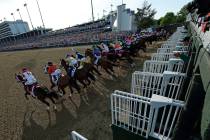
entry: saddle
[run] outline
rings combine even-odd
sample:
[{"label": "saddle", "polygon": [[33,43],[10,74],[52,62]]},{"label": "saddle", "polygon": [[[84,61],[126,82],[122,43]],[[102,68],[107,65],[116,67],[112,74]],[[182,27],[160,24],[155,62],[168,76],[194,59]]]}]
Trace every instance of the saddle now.
[{"label": "saddle", "polygon": [[35,89],[41,87],[37,84],[39,83],[35,83],[31,85],[27,85],[28,88],[30,92],[32,92],[33,95],[35,95],[34,92]]}]

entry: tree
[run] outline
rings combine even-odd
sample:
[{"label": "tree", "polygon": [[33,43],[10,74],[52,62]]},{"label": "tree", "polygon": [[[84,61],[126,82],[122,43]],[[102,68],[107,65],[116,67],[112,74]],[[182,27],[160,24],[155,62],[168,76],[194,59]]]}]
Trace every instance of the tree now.
[{"label": "tree", "polygon": [[162,26],[170,24],[172,24],[176,23],[176,17],[174,13],[173,12],[170,12],[166,13],[166,14],[162,19],[160,22],[161,27]]},{"label": "tree", "polygon": [[151,8],[152,5],[150,4],[145,0],[141,9],[139,8],[137,8],[137,13],[135,15],[135,21],[138,29],[147,28],[155,24],[154,17],[155,13],[156,15],[156,10]]},{"label": "tree", "polygon": [[186,21],[186,17],[188,13],[187,6],[186,4],[185,7],[184,5],[178,13],[177,12],[177,17],[176,22],[178,23],[182,23]]}]

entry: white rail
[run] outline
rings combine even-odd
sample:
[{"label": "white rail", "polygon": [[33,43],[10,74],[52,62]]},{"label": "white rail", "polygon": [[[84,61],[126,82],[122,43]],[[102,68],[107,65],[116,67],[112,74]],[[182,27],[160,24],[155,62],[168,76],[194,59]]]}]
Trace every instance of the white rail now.
[{"label": "white rail", "polygon": [[148,60],[144,62],[143,71],[144,72],[159,73],[163,73],[165,71],[181,72],[184,72],[184,61],[182,59],[170,58],[169,61],[160,61]]},{"label": "white rail", "polygon": [[171,136],[173,131],[178,117],[181,110],[184,105],[184,103],[180,101],[173,100],[162,96],[157,95],[153,95],[152,98],[149,98],[136,95],[120,91],[115,91],[111,96],[111,104],[112,120],[112,124],[131,132],[142,136],[146,138],[150,136],[163,140],[162,139],[168,140]]},{"label": "white rail", "polygon": [[156,61],[169,61],[170,58],[175,58],[175,57],[174,53],[153,53],[151,57],[151,60]]},{"label": "white rail", "polygon": [[180,92],[185,78],[185,74],[181,73],[168,71],[163,71],[165,72],[161,74],[159,73],[141,72],[137,71],[132,74],[131,93],[134,94],[140,95],[142,96],[151,98],[153,94],[155,94],[167,97],[174,99],[179,99]]}]

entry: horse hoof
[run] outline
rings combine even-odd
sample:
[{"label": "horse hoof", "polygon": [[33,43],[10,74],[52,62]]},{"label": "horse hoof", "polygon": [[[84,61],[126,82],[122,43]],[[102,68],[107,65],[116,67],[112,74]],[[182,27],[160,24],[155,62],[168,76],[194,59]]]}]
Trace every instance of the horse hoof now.
[{"label": "horse hoof", "polygon": [[49,111],[50,109],[50,107],[47,107],[46,110]]},{"label": "horse hoof", "polygon": [[63,93],[59,93],[61,92],[58,93],[61,98],[63,95]]},{"label": "horse hoof", "polygon": [[57,110],[57,108],[58,107],[54,106],[54,110]]}]

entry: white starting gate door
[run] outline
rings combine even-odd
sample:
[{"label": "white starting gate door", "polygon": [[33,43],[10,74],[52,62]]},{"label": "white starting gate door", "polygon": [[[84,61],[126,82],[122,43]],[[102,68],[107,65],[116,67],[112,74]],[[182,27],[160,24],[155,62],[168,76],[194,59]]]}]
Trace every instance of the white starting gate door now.
[{"label": "white starting gate door", "polygon": [[157,53],[172,53],[174,51],[184,51],[184,52],[189,50],[189,47],[183,46],[177,46],[173,48],[159,48],[157,49]]},{"label": "white starting gate door", "polygon": [[120,91],[115,91],[111,96],[111,105],[112,121],[112,125],[114,125],[141,136],[147,138],[150,136],[158,139],[165,140],[169,140],[172,135],[175,125],[181,110],[184,105],[185,104],[181,101],[174,100],[169,98],[157,95],[153,95],[152,98],[149,98],[136,95]]},{"label": "white starting gate door", "polygon": [[153,94],[155,94],[163,96],[174,99],[179,99],[179,96],[186,74],[182,73],[167,71],[162,72],[164,73],[159,73],[141,72],[137,71],[132,74],[131,93],[136,94],[142,96],[151,98]]},{"label": "white starting gate door", "polygon": [[72,131],[71,134],[73,140],[88,140],[88,139],[84,137],[75,131]]},{"label": "white starting gate door", "polygon": [[181,72],[184,72],[184,61],[181,59],[172,58],[170,59],[168,60],[170,61],[158,61],[148,60],[144,62],[143,71],[144,72],[159,73],[163,73],[165,71]]},{"label": "white starting gate door", "polygon": [[153,53],[151,57],[151,60],[156,61],[169,61],[170,58],[175,58],[175,57],[174,53]]}]

